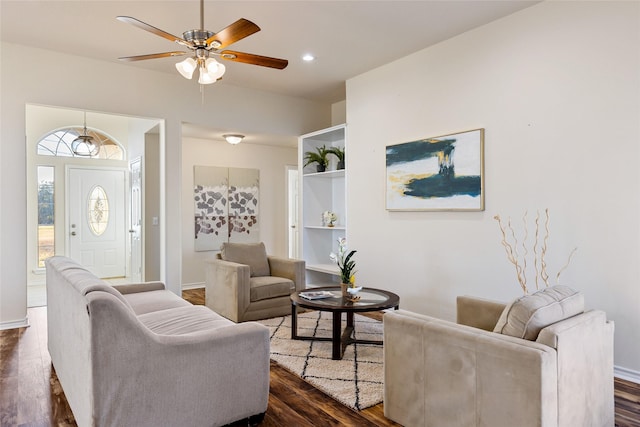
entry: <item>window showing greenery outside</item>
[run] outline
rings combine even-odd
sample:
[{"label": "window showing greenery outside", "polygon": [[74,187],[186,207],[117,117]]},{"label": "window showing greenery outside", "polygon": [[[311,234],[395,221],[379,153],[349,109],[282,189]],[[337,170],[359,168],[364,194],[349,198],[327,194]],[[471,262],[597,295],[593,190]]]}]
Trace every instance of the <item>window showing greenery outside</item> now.
[{"label": "window showing greenery outside", "polygon": [[55,250],[54,229],[54,167],[50,166],[38,166],[37,171],[38,193],[38,267],[44,267],[44,260],[49,257],[54,255]]}]

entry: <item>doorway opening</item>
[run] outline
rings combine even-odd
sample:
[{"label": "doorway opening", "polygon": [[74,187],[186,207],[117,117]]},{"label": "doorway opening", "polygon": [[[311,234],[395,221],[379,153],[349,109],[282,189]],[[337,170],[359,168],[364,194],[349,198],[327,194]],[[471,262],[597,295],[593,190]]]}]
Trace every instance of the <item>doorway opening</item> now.
[{"label": "doorway opening", "polygon": [[[156,220],[154,225],[146,224],[144,219],[138,224],[134,224],[131,209],[145,212],[144,194],[147,189],[155,195],[164,193],[164,165],[160,163],[164,149],[164,120],[30,104],[26,105],[27,199],[27,306],[32,307],[46,305],[46,279],[43,260],[52,255],[65,255],[82,264],[99,277],[118,284],[145,280],[143,268],[134,275],[131,268],[144,263],[144,251],[145,229],[153,227],[148,233],[153,236],[160,235],[159,225],[164,214],[164,205],[156,199],[148,211]],[[90,134],[97,134],[101,141],[109,141],[97,156],[75,156],[69,146],[74,137],[64,136],[82,130],[84,119]],[[134,159],[138,159],[138,180],[135,184],[141,203],[134,206],[131,198],[133,181],[130,163]],[[161,259],[153,259],[148,262],[153,266],[149,280],[161,280]],[[147,168],[152,171],[152,179],[145,180],[144,172]],[[134,225],[137,227],[136,242],[132,242]],[[159,256],[161,250],[155,250],[146,256]],[[154,238],[154,245],[161,247],[165,243]],[[114,238],[111,247],[104,243]]]}]

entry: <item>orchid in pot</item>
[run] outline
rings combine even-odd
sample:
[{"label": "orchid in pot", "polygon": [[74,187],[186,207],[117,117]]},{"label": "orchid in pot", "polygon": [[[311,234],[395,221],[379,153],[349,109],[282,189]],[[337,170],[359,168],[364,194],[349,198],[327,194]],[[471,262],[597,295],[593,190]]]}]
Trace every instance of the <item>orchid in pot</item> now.
[{"label": "orchid in pot", "polygon": [[341,284],[343,296],[348,296],[350,295],[354,297],[361,288],[356,288],[355,283],[355,269],[356,263],[352,258],[357,251],[355,250],[348,251],[346,242],[346,238],[340,238],[338,241],[338,254],[332,252],[330,255],[330,259],[338,265],[340,272]]}]

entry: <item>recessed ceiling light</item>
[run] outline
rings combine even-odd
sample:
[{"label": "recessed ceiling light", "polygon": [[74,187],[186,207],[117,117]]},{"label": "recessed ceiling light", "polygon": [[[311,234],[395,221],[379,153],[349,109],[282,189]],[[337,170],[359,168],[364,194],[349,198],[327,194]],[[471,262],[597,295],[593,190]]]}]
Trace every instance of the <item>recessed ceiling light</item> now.
[{"label": "recessed ceiling light", "polygon": [[309,62],[315,60],[315,56],[311,54],[306,54],[302,56],[302,58],[303,60]]}]

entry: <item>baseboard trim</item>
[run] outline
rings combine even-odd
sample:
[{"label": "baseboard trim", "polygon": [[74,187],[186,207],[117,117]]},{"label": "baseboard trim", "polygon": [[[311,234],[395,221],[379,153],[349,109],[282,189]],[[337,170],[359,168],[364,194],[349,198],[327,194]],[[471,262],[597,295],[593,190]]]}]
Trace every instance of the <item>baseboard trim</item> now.
[{"label": "baseboard trim", "polygon": [[199,282],[201,283],[196,283],[182,284],[181,287],[182,290],[189,290],[196,289],[205,288],[205,283],[203,282]]},{"label": "baseboard trim", "polygon": [[17,328],[27,327],[31,326],[29,324],[28,317],[23,318],[25,319],[20,320],[5,322],[0,322],[0,330],[16,329]]},{"label": "baseboard trim", "polygon": [[614,376],[624,380],[630,381],[635,383],[640,384],[640,372],[622,367],[614,366]]}]

